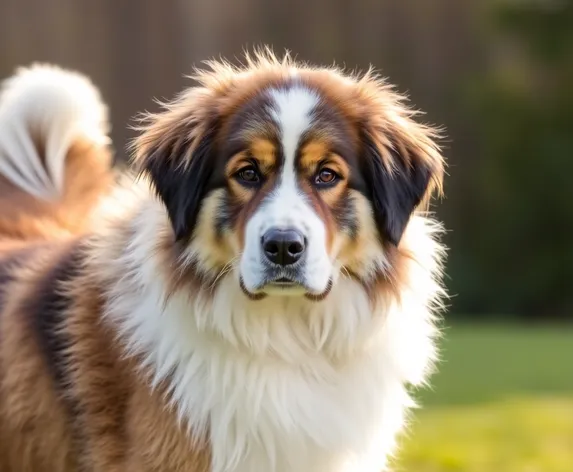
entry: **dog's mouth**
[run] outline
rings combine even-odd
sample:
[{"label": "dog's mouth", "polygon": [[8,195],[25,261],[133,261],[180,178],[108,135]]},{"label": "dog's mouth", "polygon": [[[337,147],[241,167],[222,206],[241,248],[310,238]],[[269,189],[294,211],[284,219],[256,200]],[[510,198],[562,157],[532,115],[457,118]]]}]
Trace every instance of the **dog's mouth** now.
[{"label": "dog's mouth", "polygon": [[281,277],[273,280],[267,281],[253,291],[249,290],[245,285],[241,276],[239,282],[242,291],[250,300],[261,300],[269,295],[303,296],[312,301],[321,301],[325,299],[331,291],[333,284],[332,279],[329,279],[327,286],[322,292],[317,293],[311,290],[305,285],[299,281],[286,277]]},{"label": "dog's mouth", "polygon": [[269,286],[274,286],[287,288],[301,285],[296,281],[290,278],[285,277],[281,277],[267,284]]}]

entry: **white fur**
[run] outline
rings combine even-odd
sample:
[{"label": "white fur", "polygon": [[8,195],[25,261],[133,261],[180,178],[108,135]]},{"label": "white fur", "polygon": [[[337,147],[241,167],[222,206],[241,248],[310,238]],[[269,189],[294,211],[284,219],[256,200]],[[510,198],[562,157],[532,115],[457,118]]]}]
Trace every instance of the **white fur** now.
[{"label": "white fur", "polygon": [[400,290],[401,303],[393,299],[381,300],[373,308],[361,286],[349,278],[341,278],[323,302],[311,302],[302,297],[272,297],[252,302],[240,291],[236,269],[226,274],[210,300],[206,293],[192,294],[182,291],[164,301],[165,287],[160,263],[155,256],[158,235],[171,230],[162,204],[151,198],[136,213],[133,223],[136,236],[120,257],[106,262],[106,269],[123,277],[110,289],[107,315],[127,342],[128,352],[142,354],[146,360],[142,366],[151,370],[154,384],[168,380],[170,387],[169,398],[192,435],[209,434],[213,460],[212,472],[381,472],[393,449],[396,435],[403,426],[406,409],[412,405],[405,385],[422,383],[435,356],[433,339],[436,333],[432,313],[442,295],[437,280],[441,247],[435,242],[436,224],[421,216],[413,216],[404,236],[403,245],[415,256],[409,263],[408,276]]},{"label": "white fur", "polygon": [[84,137],[100,146],[107,143],[108,124],[106,107],[102,102],[98,91],[87,78],[80,74],[49,65],[35,64],[28,68],[20,68],[15,75],[4,81],[0,98],[0,173],[13,183],[34,196],[45,199],[53,198],[61,193],[63,185],[65,158],[70,147],[78,137]]},{"label": "white fur", "polygon": [[297,186],[295,160],[301,138],[311,125],[311,113],[318,103],[319,97],[313,92],[301,86],[283,90],[272,90],[271,95],[273,106],[273,117],[280,129],[280,137],[284,159],[276,189],[268,196],[259,209],[250,219],[246,228],[245,247],[240,265],[242,277],[247,289],[255,292],[261,283],[263,276],[263,255],[260,241],[263,234],[271,228],[291,228],[300,231],[307,239],[306,255],[304,264],[305,282],[310,292],[320,294],[326,289],[330,278],[336,276],[333,272],[333,266],[326,250],[326,229],[323,222],[308,203],[304,194]]}]

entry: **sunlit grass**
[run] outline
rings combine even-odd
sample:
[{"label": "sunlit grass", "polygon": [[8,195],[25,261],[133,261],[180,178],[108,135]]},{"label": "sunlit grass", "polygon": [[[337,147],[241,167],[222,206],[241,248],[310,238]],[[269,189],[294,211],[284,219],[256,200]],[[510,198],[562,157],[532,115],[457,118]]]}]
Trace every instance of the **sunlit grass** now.
[{"label": "sunlit grass", "polygon": [[573,329],[569,327],[544,327],[492,326],[459,327],[447,330],[444,342],[444,359],[439,372],[432,381],[434,389],[421,395],[423,408],[415,412],[407,437],[403,438],[398,458],[394,463],[394,470],[402,472],[573,472]]},{"label": "sunlit grass", "polygon": [[416,472],[571,472],[573,468],[573,399],[555,398],[521,398],[494,403],[471,406],[436,407],[419,413],[414,421],[394,467],[396,471]]}]

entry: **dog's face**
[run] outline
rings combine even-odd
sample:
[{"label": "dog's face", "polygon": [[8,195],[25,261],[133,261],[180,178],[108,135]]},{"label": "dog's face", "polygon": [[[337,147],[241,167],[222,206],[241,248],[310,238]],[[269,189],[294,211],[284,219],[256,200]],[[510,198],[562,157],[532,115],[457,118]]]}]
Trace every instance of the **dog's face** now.
[{"label": "dog's face", "polygon": [[442,168],[441,158],[432,140],[432,131],[412,121],[400,98],[375,78],[352,79],[334,71],[301,67],[267,58],[260,58],[239,72],[226,66],[216,65],[200,77],[202,86],[191,89],[163,112],[153,116],[145,132],[137,143],[140,162],[166,207],[186,266],[191,266],[202,279],[214,281],[224,272],[234,271],[245,295],[254,300],[269,296],[302,296],[317,302],[327,296],[340,275],[355,277],[368,286],[385,277],[391,277],[392,252],[398,245],[412,213],[429,194],[434,182],[440,184]]}]

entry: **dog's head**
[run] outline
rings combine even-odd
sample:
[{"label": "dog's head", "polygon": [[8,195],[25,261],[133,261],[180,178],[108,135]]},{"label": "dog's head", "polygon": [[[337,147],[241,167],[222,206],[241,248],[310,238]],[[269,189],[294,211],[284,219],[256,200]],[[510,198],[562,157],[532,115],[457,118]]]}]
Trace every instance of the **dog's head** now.
[{"label": "dog's head", "polygon": [[433,188],[440,187],[443,170],[442,159],[433,140],[435,131],[414,121],[402,98],[371,73],[355,78],[332,69],[318,69],[286,59],[279,61],[268,53],[260,54],[241,69],[213,62],[208,70],[197,73],[198,86],[189,89],[158,114],[150,115],[136,144],[138,166],[151,181],[167,211],[181,258],[203,280],[215,281],[221,273],[234,272],[243,291],[251,300],[271,296],[302,296],[318,301],[326,297],[341,273],[355,278],[367,286],[392,274],[392,258],[413,212],[429,199]]}]

